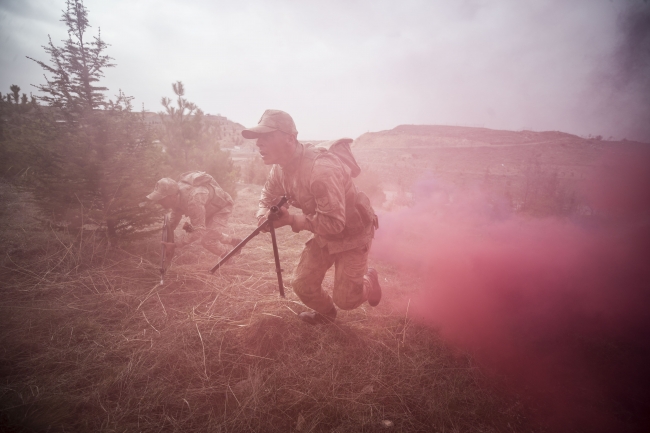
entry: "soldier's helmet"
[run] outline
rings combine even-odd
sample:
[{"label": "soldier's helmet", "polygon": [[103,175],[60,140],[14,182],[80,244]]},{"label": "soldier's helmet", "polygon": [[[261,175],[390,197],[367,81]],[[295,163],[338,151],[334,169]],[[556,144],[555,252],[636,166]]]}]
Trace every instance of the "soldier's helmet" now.
[{"label": "soldier's helmet", "polygon": [[175,194],[179,191],[179,187],[176,181],[170,178],[163,178],[156,183],[155,188],[153,192],[146,196],[148,200],[156,201],[160,200],[168,196]]},{"label": "soldier's helmet", "polygon": [[263,114],[256,127],[242,130],[242,137],[249,139],[254,139],[259,137],[259,135],[275,131],[280,131],[290,135],[296,136],[298,132],[291,116],[284,111],[272,109],[268,109]]}]

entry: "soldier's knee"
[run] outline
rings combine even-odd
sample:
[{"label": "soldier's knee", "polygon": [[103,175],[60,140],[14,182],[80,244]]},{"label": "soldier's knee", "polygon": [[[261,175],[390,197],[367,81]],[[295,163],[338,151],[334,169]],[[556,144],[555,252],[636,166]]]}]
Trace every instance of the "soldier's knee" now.
[{"label": "soldier's knee", "polygon": [[334,302],[337,307],[342,310],[351,310],[356,308],[363,303],[365,299],[363,287],[363,283],[359,283],[347,282],[334,290],[333,299]]},{"label": "soldier's knee", "polygon": [[355,309],[358,305],[354,303],[338,300],[334,299],[334,303],[336,307],[342,310],[351,310]]},{"label": "soldier's knee", "polygon": [[213,245],[221,242],[221,240],[223,236],[221,232],[213,230],[211,230],[204,234],[204,235],[201,240],[201,244],[204,246],[209,245]]},{"label": "soldier's knee", "polygon": [[228,248],[224,245],[217,239],[206,236],[201,239],[201,245],[207,250],[218,256],[220,256],[227,252]]},{"label": "soldier's knee", "polygon": [[292,287],[294,291],[297,295],[307,295],[314,292],[313,284],[308,280],[310,279],[305,276],[295,276],[292,280]]},{"label": "soldier's knee", "polygon": [[205,236],[201,239],[200,243],[202,246],[207,248],[213,245],[214,245],[214,241],[206,236]]}]

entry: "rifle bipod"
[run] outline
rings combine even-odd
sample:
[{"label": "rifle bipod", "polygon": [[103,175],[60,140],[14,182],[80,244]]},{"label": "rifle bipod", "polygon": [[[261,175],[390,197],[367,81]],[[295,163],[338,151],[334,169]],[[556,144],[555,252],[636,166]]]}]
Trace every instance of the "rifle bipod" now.
[{"label": "rifle bipod", "polygon": [[280,264],[279,254],[277,244],[274,225],[269,223],[276,220],[279,216],[280,208],[287,203],[287,197],[283,196],[278,203],[270,208],[269,218],[261,224],[250,234],[245,238],[219,261],[209,272],[213,274],[229,259],[236,254],[252,239],[268,226],[271,237],[274,256],[280,296],[285,297],[282,276],[282,271]]}]

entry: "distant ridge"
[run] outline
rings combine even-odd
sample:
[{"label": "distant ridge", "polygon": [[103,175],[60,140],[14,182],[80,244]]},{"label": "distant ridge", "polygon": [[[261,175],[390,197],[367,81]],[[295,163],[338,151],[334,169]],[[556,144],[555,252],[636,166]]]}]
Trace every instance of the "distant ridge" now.
[{"label": "distant ridge", "polygon": [[414,147],[425,146],[448,147],[466,147],[500,145],[527,145],[547,142],[580,141],[584,139],[575,135],[557,131],[549,131],[539,132],[526,130],[520,131],[497,130],[479,127],[472,127],[437,125],[399,125],[393,129],[384,131],[364,133],[355,140],[355,145],[361,147]]},{"label": "distant ridge", "polygon": [[539,188],[555,191],[549,197],[562,201],[560,208],[574,211],[584,203],[580,201],[584,194],[582,187],[584,181],[607,172],[603,168],[613,159],[636,153],[644,157],[650,152],[650,144],[626,140],[616,141],[604,140],[600,137],[584,137],[557,131],[512,131],[475,127],[436,125],[401,125],[390,130],[366,133],[357,138],[353,144],[353,151],[362,169],[374,172],[378,182],[393,195],[401,191],[406,194],[411,187],[423,179],[432,179],[457,187],[488,188],[493,192],[509,199],[514,209],[535,197]]}]

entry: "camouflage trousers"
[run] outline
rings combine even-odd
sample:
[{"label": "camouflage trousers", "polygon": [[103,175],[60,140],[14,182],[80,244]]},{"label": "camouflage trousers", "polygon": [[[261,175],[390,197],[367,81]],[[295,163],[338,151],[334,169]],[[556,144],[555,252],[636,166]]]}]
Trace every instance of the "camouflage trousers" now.
[{"label": "camouflage trousers", "polygon": [[223,231],[226,229],[230,215],[230,212],[213,215],[206,223],[206,227],[200,242],[203,247],[218,257],[220,257],[232,249],[231,240],[233,239]]},{"label": "camouflage trousers", "polygon": [[[335,304],[339,309],[348,310],[356,308],[367,300],[370,281],[364,277],[368,269],[368,254],[372,241],[361,247],[334,254],[329,253],[327,246],[321,248],[312,237],[306,244],[293,275],[292,286],[294,291],[305,305],[322,314],[330,314]],[[322,282],[327,271],[333,264],[335,268],[334,284],[332,297],[322,289]]]}]

